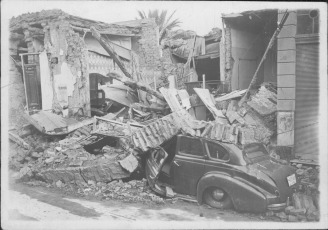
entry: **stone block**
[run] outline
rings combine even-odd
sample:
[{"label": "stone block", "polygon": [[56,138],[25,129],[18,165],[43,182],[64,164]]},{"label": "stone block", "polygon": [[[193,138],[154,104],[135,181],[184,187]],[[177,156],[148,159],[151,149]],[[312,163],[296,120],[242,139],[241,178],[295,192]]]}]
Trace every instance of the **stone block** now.
[{"label": "stone block", "polygon": [[295,50],[296,48],[295,38],[278,38],[277,41],[277,50]]},{"label": "stone block", "polygon": [[254,129],[250,128],[241,128],[238,136],[239,138],[239,143],[241,143],[243,145],[250,143],[254,143],[258,141],[255,138],[255,133]]},{"label": "stone block", "polygon": [[296,34],[296,25],[284,25],[278,36],[278,38],[294,38]]},{"label": "stone block", "polygon": [[277,75],[295,75],[296,71],[296,63],[294,62],[289,62],[287,63],[277,63]]},{"label": "stone block", "polygon": [[295,87],[296,85],[296,76],[294,75],[279,75],[277,76],[278,80],[278,87]]},{"label": "stone block", "polygon": [[277,53],[277,61],[278,63],[285,62],[295,62],[296,58],[296,50],[279,50]]},{"label": "stone block", "polygon": [[277,117],[277,144],[280,146],[289,146],[294,144],[294,112],[278,112]]},{"label": "stone block", "polygon": [[305,209],[307,214],[308,214],[317,210],[315,206],[314,205],[312,197],[304,194],[298,193],[294,193],[292,197],[293,202],[295,209]]},{"label": "stone block", "polygon": [[59,179],[56,183],[56,187],[61,188],[63,185],[62,181],[60,180]]},{"label": "stone block", "polygon": [[278,100],[277,103],[277,110],[280,111],[295,111],[295,100]]},{"label": "stone block", "polygon": [[295,88],[280,88],[279,86],[277,93],[277,98],[280,99],[286,100],[287,99],[295,99]]},{"label": "stone block", "polygon": [[302,209],[294,209],[290,210],[289,214],[290,212],[290,214],[295,216],[298,215],[304,215],[306,213],[306,209],[304,208],[300,208]]},{"label": "stone block", "polygon": [[[284,25],[296,25],[297,23],[297,18],[296,11],[289,11],[289,15]],[[278,22],[280,22],[285,12],[285,10],[278,13]]]}]

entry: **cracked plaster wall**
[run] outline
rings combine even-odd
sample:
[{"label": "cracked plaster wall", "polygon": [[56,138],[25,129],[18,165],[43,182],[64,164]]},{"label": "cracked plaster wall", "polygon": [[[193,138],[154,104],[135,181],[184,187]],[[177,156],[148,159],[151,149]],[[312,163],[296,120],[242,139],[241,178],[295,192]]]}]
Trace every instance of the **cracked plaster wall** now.
[{"label": "cracked plaster wall", "polygon": [[54,95],[53,104],[53,108],[57,110],[62,110],[63,106],[68,106],[68,116],[72,116],[82,109],[84,115],[90,115],[89,77],[88,68],[88,58],[86,46],[82,38],[69,27],[69,23],[65,21],[58,22],[53,22],[48,24],[45,28],[45,48],[48,55],[49,59],[56,58],[58,59],[58,64],[51,64],[51,78],[53,82],[53,89]]}]

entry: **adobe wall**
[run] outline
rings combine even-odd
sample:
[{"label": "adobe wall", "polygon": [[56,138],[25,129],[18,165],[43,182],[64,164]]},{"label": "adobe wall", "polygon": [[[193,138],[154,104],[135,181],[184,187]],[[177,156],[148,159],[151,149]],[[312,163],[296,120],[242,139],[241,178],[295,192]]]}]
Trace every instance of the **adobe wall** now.
[{"label": "adobe wall", "polygon": [[177,88],[180,89],[184,89],[185,87],[184,83],[185,83],[187,79],[183,77],[184,68],[184,64],[182,63],[174,63],[171,61],[169,48],[163,50],[163,55],[161,59],[161,71],[162,73],[160,78],[159,81],[160,82],[159,87],[167,87],[168,85],[168,77],[172,75],[176,77],[177,84]]},{"label": "adobe wall", "polygon": [[19,127],[27,123],[27,122],[23,117],[24,110],[24,106],[26,105],[25,95],[25,91],[21,73],[19,71],[12,60],[10,60],[8,89],[8,93],[9,99],[8,97],[9,121],[9,127],[14,126]]},{"label": "adobe wall", "polygon": [[159,43],[159,31],[154,19],[149,20],[145,20],[142,24],[140,34],[141,38],[134,38],[132,41],[132,50],[138,54],[139,69],[140,75],[144,82],[148,83],[149,85],[153,86],[155,78],[157,86],[158,84],[157,80],[161,78],[161,69],[160,71],[161,63],[160,61],[161,55]]},{"label": "adobe wall", "polygon": [[71,116],[82,110],[84,115],[90,116],[90,106],[89,83],[88,60],[88,54],[86,45],[81,37],[71,29],[69,23],[66,21],[60,21],[56,22],[52,22],[44,26],[45,36],[44,45],[45,43],[45,49],[49,58],[58,58],[58,64],[52,64],[50,68],[54,91],[53,92],[53,107],[57,107],[60,99],[59,90],[55,87],[62,85],[67,87],[68,103],[68,115]]},{"label": "adobe wall", "polygon": [[[68,109],[64,115],[73,116],[82,108],[84,115],[90,115],[89,76],[87,64],[88,60],[86,45],[81,37],[71,29],[68,21],[55,21],[42,23],[43,29],[38,29],[38,34],[35,38],[34,28],[24,27],[24,35],[18,39],[10,39],[10,54],[19,59],[17,51],[18,44],[26,44],[28,53],[42,52],[39,56],[41,81],[42,107],[43,110],[50,110],[54,109],[61,112],[63,105],[59,104],[60,96],[58,90],[58,85],[67,87],[68,94],[67,103]],[[22,75],[15,66],[13,60],[11,60],[12,65],[10,69],[10,82],[15,84],[10,85],[10,98],[12,98],[10,105],[10,123],[16,123],[18,118],[23,111],[26,104],[24,85],[22,79]],[[58,64],[50,64],[51,58],[58,58]],[[29,60],[34,57],[28,56]]]}]

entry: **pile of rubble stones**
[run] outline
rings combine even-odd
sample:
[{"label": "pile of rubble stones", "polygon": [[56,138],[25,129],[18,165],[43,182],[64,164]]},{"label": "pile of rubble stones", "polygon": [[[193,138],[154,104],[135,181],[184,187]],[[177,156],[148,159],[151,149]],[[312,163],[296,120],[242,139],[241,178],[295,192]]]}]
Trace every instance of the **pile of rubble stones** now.
[{"label": "pile of rubble stones", "polygon": [[267,212],[265,216],[270,220],[283,221],[293,222],[316,221],[320,221],[319,192],[319,166],[310,166],[302,164],[292,163],[292,165],[298,169],[296,171],[297,179],[300,183],[299,184],[298,192],[294,193],[291,200],[287,206],[284,211],[277,212],[271,211]]},{"label": "pile of rubble stones", "polygon": [[[60,169],[79,168],[82,164],[87,165],[93,162],[116,162],[126,157],[126,152],[122,149],[109,146],[104,146],[99,154],[90,154],[81,147],[76,145],[64,146],[60,144],[62,138],[49,138],[37,132],[22,138],[26,143],[30,145],[28,150],[16,143],[10,141],[10,168],[16,172],[13,177],[19,181],[32,186],[40,186],[60,189],[66,193],[84,197],[95,197],[102,200],[119,200],[127,202],[136,202],[162,204],[164,203],[164,199],[154,194],[148,185],[146,179],[138,180],[132,180],[128,182],[124,182],[120,179],[98,181],[103,178],[90,179],[90,172],[85,172],[79,169],[82,176],[79,180],[67,178]],[[48,177],[50,171],[52,176]],[[99,169],[97,171],[99,176]]]},{"label": "pile of rubble stones", "polygon": [[176,199],[164,199],[161,197],[154,194],[148,185],[146,178],[141,180],[133,180],[126,182],[121,181],[123,180],[115,180],[108,183],[98,182],[90,180],[87,183],[83,182],[81,188],[74,183],[66,183],[59,180],[51,184],[41,181],[37,180],[33,180],[25,182],[24,183],[31,186],[40,186],[60,189],[67,194],[72,194],[83,197],[88,198],[95,198],[102,200],[120,200],[124,202],[135,203],[139,202],[147,204],[163,204],[167,201],[170,200],[175,203]]}]

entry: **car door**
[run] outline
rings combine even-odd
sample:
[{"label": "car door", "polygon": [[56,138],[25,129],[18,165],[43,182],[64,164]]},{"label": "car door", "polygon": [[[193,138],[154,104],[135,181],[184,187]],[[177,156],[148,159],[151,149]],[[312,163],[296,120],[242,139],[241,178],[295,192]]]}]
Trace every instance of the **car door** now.
[{"label": "car door", "polygon": [[180,136],[179,139],[177,149],[177,153],[174,158],[172,164],[173,173],[174,191],[181,194],[191,195],[192,196],[196,195],[196,190],[198,181],[204,174],[204,165],[205,161],[204,152],[204,148],[201,139],[197,138],[184,136]]},{"label": "car door", "polygon": [[205,162],[205,170],[206,172],[215,171],[219,171],[227,173],[231,175],[233,172],[233,166],[228,163],[231,161],[229,151],[221,145],[219,143],[210,141],[206,141],[205,146],[206,151],[208,156]]},{"label": "car door", "polygon": [[160,147],[159,147],[150,152],[149,156],[146,160],[146,165],[145,169],[146,177],[151,188],[156,192],[162,195],[166,195],[165,189],[162,188],[158,185],[157,180],[162,167],[168,155],[164,149]]}]

